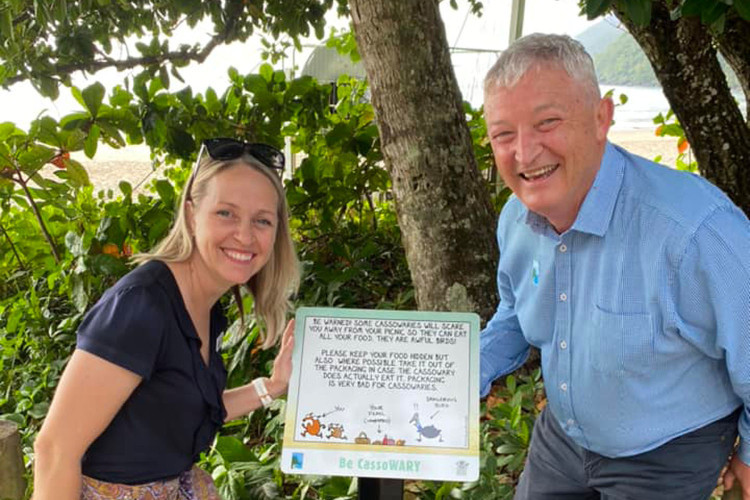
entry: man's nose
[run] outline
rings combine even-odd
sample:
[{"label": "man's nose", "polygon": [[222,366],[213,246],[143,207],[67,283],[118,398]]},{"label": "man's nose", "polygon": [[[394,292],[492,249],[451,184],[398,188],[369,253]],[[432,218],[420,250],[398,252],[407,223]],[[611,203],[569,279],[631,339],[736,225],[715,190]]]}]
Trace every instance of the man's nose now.
[{"label": "man's nose", "polygon": [[541,143],[540,143],[538,135],[534,130],[519,132],[516,139],[515,152],[514,156],[517,163],[521,165],[527,165],[532,164],[542,151]]}]

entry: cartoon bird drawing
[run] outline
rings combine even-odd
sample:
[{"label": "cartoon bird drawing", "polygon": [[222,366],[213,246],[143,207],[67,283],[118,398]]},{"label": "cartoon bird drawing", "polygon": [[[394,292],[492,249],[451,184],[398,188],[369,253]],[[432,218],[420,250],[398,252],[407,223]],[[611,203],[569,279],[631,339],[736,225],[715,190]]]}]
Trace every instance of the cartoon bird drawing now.
[{"label": "cartoon bird drawing", "polygon": [[417,441],[421,441],[423,437],[428,439],[432,439],[438,437],[440,442],[442,442],[442,430],[437,428],[433,424],[426,427],[423,427],[420,422],[418,413],[414,413],[414,414],[408,423],[414,423],[417,431],[418,435]]}]

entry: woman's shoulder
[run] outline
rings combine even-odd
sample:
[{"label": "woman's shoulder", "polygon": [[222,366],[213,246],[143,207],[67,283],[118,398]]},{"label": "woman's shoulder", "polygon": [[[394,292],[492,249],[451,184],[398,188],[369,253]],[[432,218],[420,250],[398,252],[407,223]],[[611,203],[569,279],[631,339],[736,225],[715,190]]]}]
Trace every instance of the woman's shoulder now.
[{"label": "woman's shoulder", "polygon": [[105,293],[102,298],[119,295],[126,294],[133,291],[170,297],[175,293],[180,293],[177,285],[168,267],[164,262],[156,260],[151,260],[139,265],[123,276],[109,289]]},{"label": "woman's shoulder", "polygon": [[121,310],[128,314],[134,314],[138,316],[163,313],[165,308],[170,308],[175,294],[179,294],[179,290],[166,264],[160,261],[152,260],[138,266],[122,277],[102,295],[90,312],[105,310]]}]

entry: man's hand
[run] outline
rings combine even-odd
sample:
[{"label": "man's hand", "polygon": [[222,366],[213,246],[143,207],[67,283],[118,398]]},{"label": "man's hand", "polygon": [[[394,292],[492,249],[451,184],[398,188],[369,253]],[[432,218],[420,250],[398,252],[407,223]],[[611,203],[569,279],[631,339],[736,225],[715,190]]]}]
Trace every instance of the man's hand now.
[{"label": "man's hand", "polygon": [[742,500],[750,500],[750,466],[744,464],[735,454],[730,461],[728,469],[724,476],[723,483],[725,491],[726,492],[732,489],[736,482],[741,495]]}]

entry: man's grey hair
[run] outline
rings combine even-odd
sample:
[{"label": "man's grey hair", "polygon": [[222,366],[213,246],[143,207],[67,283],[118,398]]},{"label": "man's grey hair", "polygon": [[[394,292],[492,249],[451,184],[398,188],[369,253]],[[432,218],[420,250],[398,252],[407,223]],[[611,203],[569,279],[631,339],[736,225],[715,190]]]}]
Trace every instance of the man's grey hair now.
[{"label": "man's grey hair", "polygon": [[484,91],[486,96],[492,89],[513,87],[529,70],[540,65],[557,65],[566,71],[570,77],[590,87],[595,97],[599,97],[600,93],[593,61],[581,43],[566,35],[534,33],[521,38],[511,44],[501,55],[486,75],[484,83]]}]

